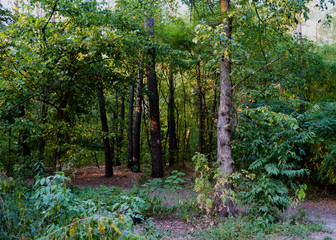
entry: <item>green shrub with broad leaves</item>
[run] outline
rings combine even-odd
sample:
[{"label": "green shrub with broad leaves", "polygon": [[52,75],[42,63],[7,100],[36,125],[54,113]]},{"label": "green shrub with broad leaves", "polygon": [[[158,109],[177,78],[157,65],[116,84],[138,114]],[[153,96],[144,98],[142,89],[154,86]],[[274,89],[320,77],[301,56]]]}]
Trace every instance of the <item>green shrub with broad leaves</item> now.
[{"label": "green shrub with broad leaves", "polygon": [[314,133],[313,142],[307,145],[307,152],[304,163],[306,168],[308,168],[320,182],[332,184],[336,184],[336,103],[325,102],[318,105],[307,105],[307,111],[303,114],[299,116],[299,120],[303,128]]},{"label": "green shrub with broad leaves", "polygon": [[[7,178],[5,174],[0,175],[0,239],[15,239],[19,238],[32,239],[105,239],[139,239],[140,237],[135,235],[132,230],[133,222],[130,214],[124,214],[117,209],[101,207],[89,198],[86,199],[82,196],[72,192],[67,183],[70,181],[61,171],[53,176],[44,177],[37,179],[34,185],[28,187],[10,178]],[[116,201],[120,201],[125,207],[128,202],[134,209],[144,212],[143,209],[147,209],[149,204],[133,195],[127,196],[119,190],[120,194]]]},{"label": "green shrub with broad leaves", "polygon": [[9,178],[4,174],[0,174],[0,239],[17,239],[21,237],[33,238],[35,236],[40,233],[40,228],[38,222],[40,215],[35,213],[32,202],[30,198],[31,193],[28,188],[16,181],[11,178]]},{"label": "green shrub with broad leaves", "polygon": [[308,170],[302,167],[302,157],[305,153],[303,145],[313,142],[315,134],[308,129],[300,126],[298,115],[289,114],[289,106],[278,107],[280,106],[274,103],[273,108],[269,106],[263,106],[251,108],[248,106],[238,109],[240,118],[239,124],[236,130],[236,140],[234,145],[235,159],[236,163],[243,169],[247,169],[249,173],[238,177],[239,181],[236,181],[240,190],[239,195],[243,204],[249,204],[248,213],[259,216],[260,220],[269,223],[276,222],[278,213],[286,209],[290,204],[289,188],[292,187],[296,190],[293,180],[308,174]]}]

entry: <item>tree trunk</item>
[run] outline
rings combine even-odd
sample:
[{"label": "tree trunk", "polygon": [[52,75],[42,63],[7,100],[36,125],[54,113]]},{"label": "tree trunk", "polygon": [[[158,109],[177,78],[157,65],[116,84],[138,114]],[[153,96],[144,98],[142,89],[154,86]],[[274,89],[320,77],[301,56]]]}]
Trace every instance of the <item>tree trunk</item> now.
[{"label": "tree trunk", "polygon": [[[19,138],[18,144],[19,146],[19,152],[21,152],[21,156],[25,157],[30,156],[31,153],[30,148],[27,142],[28,137],[26,129],[25,129],[20,133]],[[20,106],[19,113],[19,117],[23,119],[25,116],[25,111],[24,106]]]},{"label": "tree trunk", "polygon": [[131,88],[130,99],[129,104],[129,108],[128,131],[128,168],[130,168],[132,167],[133,151],[133,114],[134,96],[134,85],[132,85]]},{"label": "tree trunk", "polygon": [[[64,153],[66,152],[64,148],[65,148],[64,144],[67,140],[67,136],[66,135],[67,131],[62,131],[60,127],[58,127],[55,132],[55,137],[57,149],[56,147],[54,169],[56,171],[61,171],[62,167],[61,165],[62,165],[61,159]],[[61,93],[62,96],[59,101],[60,101],[59,107],[57,110],[57,120],[58,124],[63,125],[64,121],[66,122],[68,120],[65,113],[65,110],[67,106],[67,96],[62,94]]]},{"label": "tree trunk", "polygon": [[174,166],[176,158],[177,150],[176,128],[175,120],[174,107],[175,109],[174,98],[174,77],[173,72],[171,67],[170,66],[169,75],[169,91],[168,118],[168,125],[169,145],[169,166],[172,167]]},{"label": "tree trunk", "polygon": [[[304,86],[302,85],[300,85],[299,90],[299,95],[298,93],[300,101],[299,109],[299,113],[303,114],[306,110],[305,101]],[[302,27],[301,18],[298,23],[297,26],[297,39],[300,46],[300,52],[299,50],[300,57],[299,55],[299,60],[301,63],[302,65],[302,56],[301,58],[302,50]],[[300,16],[298,17],[300,18]],[[301,72],[300,73],[301,75]],[[281,85],[280,86],[281,88]]]},{"label": "tree trunk", "polygon": [[8,159],[9,157],[8,165],[7,169],[11,169],[12,165],[11,160],[11,141],[12,133],[12,129],[10,126],[9,131],[8,146]]},{"label": "tree trunk", "polygon": [[215,145],[213,137],[215,129],[216,112],[217,106],[217,89],[215,85],[213,88],[214,94],[213,103],[210,116],[210,123],[209,140],[209,151],[211,159],[213,157],[213,153],[214,149],[213,146]]},{"label": "tree trunk", "polygon": [[[110,146],[111,150],[112,163],[116,162],[115,161],[116,156],[115,145],[116,141],[115,136],[116,135],[111,136],[111,142]],[[111,129],[112,127],[112,132],[115,133],[116,131],[116,122],[117,116],[116,118],[117,114],[117,108],[116,105],[112,112],[111,117],[112,124]]]},{"label": "tree trunk", "polygon": [[110,144],[108,134],[109,133],[107,121],[105,105],[105,99],[102,86],[100,86],[99,89],[99,97],[100,117],[102,126],[103,138],[104,147],[105,161],[105,177],[109,177],[113,176],[112,160]]},{"label": "tree trunk", "polygon": [[122,156],[122,149],[123,135],[124,125],[125,111],[124,97],[122,96],[120,103],[120,113],[119,126],[117,140],[117,148],[115,164],[118,166],[121,165],[121,161],[120,160]]},{"label": "tree trunk", "polygon": [[[160,121],[159,102],[159,98],[157,85],[157,81],[155,69],[155,50],[153,47],[148,50],[148,55],[150,59],[146,70],[147,74],[147,84],[149,93],[150,113],[151,138],[152,158],[152,177],[156,178],[163,177],[162,149],[161,144]],[[145,22],[145,27],[147,32],[149,36],[153,41],[154,37],[154,21],[152,17],[146,17]]]},{"label": "tree trunk", "polygon": [[198,99],[199,117],[199,133],[198,146],[198,150],[200,153],[204,153],[204,114],[203,97],[203,93],[201,79],[200,61],[200,57],[199,56],[198,61],[196,67],[196,73],[198,88]]},{"label": "tree trunk", "polygon": [[[39,151],[41,158],[43,158],[45,150],[45,147],[46,143],[44,138],[42,137],[44,136],[40,136],[39,139]],[[47,111],[46,107],[44,103],[42,103],[41,112],[41,124],[45,124],[46,122]]]},{"label": "tree trunk", "polygon": [[[233,174],[234,164],[232,157],[231,135],[232,127],[231,121],[232,113],[232,90],[231,67],[231,60],[229,55],[222,54],[220,65],[220,101],[218,113],[217,134],[217,156],[219,164],[219,168],[221,169],[224,179],[227,179],[227,175]],[[229,212],[234,216],[236,212],[234,204],[230,197],[229,190],[232,190],[232,184],[228,183],[223,184],[220,178],[217,183],[218,199],[218,208],[219,212],[222,217],[227,217]],[[230,47],[228,42],[231,37],[232,20],[229,16],[223,19],[224,29],[224,34],[228,40],[224,43],[227,49]],[[230,9],[230,0],[221,0],[221,11],[223,15]],[[223,194],[227,200],[223,203]]]},{"label": "tree trunk", "polygon": [[143,83],[143,69],[142,71],[143,66],[141,60],[139,64],[138,80],[136,92],[136,111],[135,115],[134,132],[134,139],[133,143],[134,143],[133,149],[132,170],[135,171],[140,171],[140,142],[141,124],[142,104],[142,97],[141,90]]}]

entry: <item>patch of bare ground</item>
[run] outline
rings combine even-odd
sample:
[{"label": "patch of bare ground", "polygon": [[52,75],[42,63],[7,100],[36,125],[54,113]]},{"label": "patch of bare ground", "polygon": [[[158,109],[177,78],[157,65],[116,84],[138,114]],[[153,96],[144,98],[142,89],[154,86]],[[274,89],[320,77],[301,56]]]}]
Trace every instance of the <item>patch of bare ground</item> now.
[{"label": "patch of bare ground", "polygon": [[324,199],[319,199],[312,201],[313,200],[306,201],[299,206],[299,209],[301,209],[305,210],[308,214],[311,220],[322,223],[328,231],[327,233],[325,232],[316,232],[312,234],[308,237],[308,239],[317,240],[322,240],[326,238],[327,236],[330,239],[336,240],[336,199],[326,198],[322,198]]},{"label": "patch of bare ground", "polygon": [[[206,230],[212,223],[205,217],[202,219],[198,219],[197,221],[191,222],[182,221],[177,215],[173,215],[171,216],[162,218],[158,217],[154,217],[152,218],[154,229],[159,229],[162,235],[158,236],[158,239],[170,240],[177,239],[198,239],[194,236],[196,236],[198,232],[202,230]],[[146,235],[145,225],[139,225],[135,227],[135,232],[142,235]]]},{"label": "patch of bare ground", "polygon": [[135,173],[128,169],[126,165],[122,165],[120,166],[114,166],[113,171],[114,175],[111,177],[105,177],[105,167],[98,168],[94,166],[83,167],[77,168],[72,169],[75,173],[73,178],[70,184],[77,187],[85,187],[98,188],[102,185],[108,187],[114,186],[122,188],[127,189],[133,188],[134,183],[138,183],[142,173]]}]

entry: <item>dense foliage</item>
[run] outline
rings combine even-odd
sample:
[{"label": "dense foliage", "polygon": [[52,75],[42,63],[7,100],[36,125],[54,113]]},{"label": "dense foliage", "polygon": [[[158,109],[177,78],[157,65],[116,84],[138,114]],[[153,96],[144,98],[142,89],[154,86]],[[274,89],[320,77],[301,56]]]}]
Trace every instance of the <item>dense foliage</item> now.
[{"label": "dense foliage", "polygon": [[[304,195],[307,186],[318,185],[334,186],[336,182],[336,90],[335,44],[319,45],[304,38],[300,32],[295,32],[300,23],[309,18],[309,0],[266,1],[262,0],[231,1],[231,8],[224,13],[219,6],[224,1],[181,1],[189,8],[189,13],[179,14],[179,1],[149,1],[117,0],[112,6],[93,0],[32,0],[27,4],[21,3],[12,11],[6,9],[0,4],[0,132],[0,176],[1,222],[0,238],[90,238],[139,238],[132,230],[134,216],[143,220],[150,216],[176,212],[184,220],[189,220],[191,209],[197,209],[198,213],[213,217],[221,207],[217,205],[219,198],[227,197],[246,207],[248,214],[258,216],[258,227],[279,221],[279,214],[288,208],[294,199]],[[165,172],[172,170],[172,175],[164,179],[152,179],[141,187],[126,192],[116,188],[85,189],[81,191],[69,188],[67,182],[75,167],[104,164],[106,170],[113,165],[127,164],[132,171],[141,171],[143,164],[152,163],[152,176],[163,176],[155,173],[158,162]],[[223,176],[217,162],[217,127],[219,99],[224,93],[220,91],[221,59],[230,55],[232,85],[232,118],[229,123],[232,136],[228,144],[232,147],[235,172],[230,176]],[[150,195],[152,191],[164,193],[178,189],[183,185],[185,176],[177,170],[195,171],[194,191],[196,195],[190,202],[167,208],[159,197]],[[32,187],[16,183],[25,176],[36,179]],[[234,20],[230,26],[231,36],[225,35],[225,18]],[[207,233],[222,238],[226,230],[221,228]],[[220,195],[218,191],[231,184],[235,188]],[[330,1],[319,1],[319,9],[326,9]],[[152,142],[154,128],[159,139]],[[102,193],[106,199],[93,200]],[[153,113],[154,99],[158,110]],[[236,229],[236,221],[228,224]],[[327,23],[334,21],[327,16]],[[106,176],[114,175],[111,170]]]}]

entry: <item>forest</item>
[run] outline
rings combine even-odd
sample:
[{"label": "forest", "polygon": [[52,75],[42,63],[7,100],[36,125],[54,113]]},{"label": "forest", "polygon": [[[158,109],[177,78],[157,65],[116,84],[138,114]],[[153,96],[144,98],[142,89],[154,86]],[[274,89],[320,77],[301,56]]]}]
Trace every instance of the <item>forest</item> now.
[{"label": "forest", "polygon": [[[325,239],[336,239],[336,43],[334,0],[122,0],[108,1],[86,0],[14,0],[0,4],[0,239]],[[316,19],[315,40],[303,35],[303,26],[312,18]]]}]

